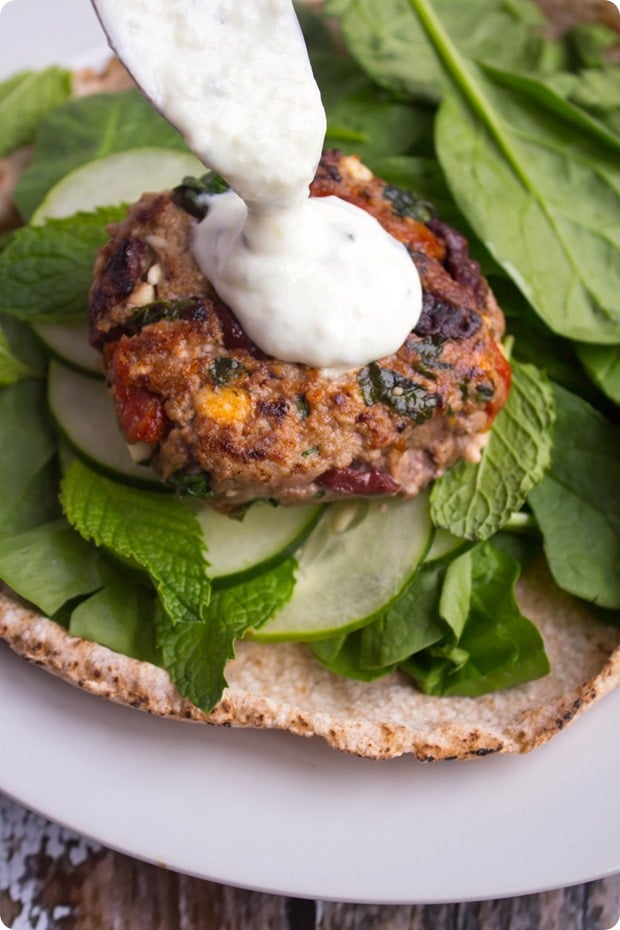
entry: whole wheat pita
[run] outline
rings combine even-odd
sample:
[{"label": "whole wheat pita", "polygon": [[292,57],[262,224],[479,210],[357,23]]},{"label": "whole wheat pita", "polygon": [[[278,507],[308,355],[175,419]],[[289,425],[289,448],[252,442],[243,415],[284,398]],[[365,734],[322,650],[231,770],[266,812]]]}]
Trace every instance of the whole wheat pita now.
[{"label": "whole wheat pita", "polygon": [[542,562],[521,581],[518,592],[521,608],[539,626],[553,670],[543,679],[476,698],[427,696],[416,691],[406,677],[396,673],[374,682],[360,682],[335,676],[322,667],[302,644],[288,643],[265,645],[240,641],[236,655],[227,668],[228,687],[216,708],[207,715],[181,696],[164,669],[114,653],[103,646],[70,636],[62,627],[40,615],[6,589],[0,596],[0,635],[19,655],[93,694],[155,715],[204,724],[278,729],[304,736],[320,736],[336,749],[374,759],[386,759],[409,753],[425,761],[472,758],[498,752],[527,752],[545,743],[620,683],[620,629],[599,622],[577,601],[556,588]]}]

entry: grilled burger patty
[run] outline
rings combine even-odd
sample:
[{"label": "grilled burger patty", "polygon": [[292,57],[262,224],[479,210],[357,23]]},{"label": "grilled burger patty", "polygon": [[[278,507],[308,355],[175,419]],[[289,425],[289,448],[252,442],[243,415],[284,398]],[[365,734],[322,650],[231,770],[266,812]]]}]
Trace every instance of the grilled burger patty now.
[{"label": "grilled burger patty", "polygon": [[337,377],[301,364],[286,363],[265,355],[248,337],[196,265],[189,248],[193,225],[204,210],[191,182],[171,192],[144,195],[122,222],[109,228],[110,239],[97,258],[89,306],[92,344],[101,350],[122,433],[129,443],[145,443],[155,471],[178,490],[209,496],[216,507],[229,511],[260,497],[284,503],[358,495],[412,496],[460,458],[476,459],[487,432],[507,397],[511,372],[499,342],[504,330],[504,319],[477,264],[469,257],[464,237],[437,219],[427,204],[373,176],[356,158],[333,151],[325,152],[310,191],[315,196],[337,195],[373,214],[391,234],[405,244],[422,278],[423,310],[417,326],[397,353]]}]

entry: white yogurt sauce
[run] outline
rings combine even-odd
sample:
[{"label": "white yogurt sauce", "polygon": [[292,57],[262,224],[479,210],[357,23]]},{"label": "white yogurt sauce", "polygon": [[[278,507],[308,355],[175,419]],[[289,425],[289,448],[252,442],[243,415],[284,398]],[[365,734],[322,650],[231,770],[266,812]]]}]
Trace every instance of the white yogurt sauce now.
[{"label": "white yogurt sauce", "polygon": [[419,277],[407,250],[364,211],[335,197],[309,198],[309,188],[319,161],[325,133],[325,115],[291,0],[92,0],[113,47],[138,84],[162,114],[178,129],[201,161],[224,178],[233,191],[210,197],[208,215],[196,229],[192,254],[257,346],[276,358],[332,369],[356,368],[397,350],[419,318],[422,299]]}]

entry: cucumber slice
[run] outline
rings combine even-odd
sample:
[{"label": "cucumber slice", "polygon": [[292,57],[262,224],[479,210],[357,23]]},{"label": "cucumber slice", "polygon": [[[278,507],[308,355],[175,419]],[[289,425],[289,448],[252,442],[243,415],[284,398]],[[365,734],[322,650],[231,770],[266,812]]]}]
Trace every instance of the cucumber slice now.
[{"label": "cucumber slice", "polygon": [[292,507],[274,507],[265,502],[257,502],[249,509],[242,520],[236,520],[215,511],[205,502],[192,502],[191,504],[200,524],[207,547],[207,558],[210,564],[208,572],[216,587],[234,584],[247,579],[272,567],[284,559],[298,548],[316,524],[324,507],[320,505],[300,505]]},{"label": "cucumber slice", "polygon": [[444,529],[439,528],[435,530],[431,546],[424,561],[428,563],[455,556],[473,545],[470,541],[456,536]]},{"label": "cucumber slice", "polygon": [[49,218],[60,218],[70,216],[79,211],[90,211],[98,207],[134,202],[146,191],[158,191],[168,189],[177,184],[187,175],[203,175],[206,168],[191,153],[153,146],[136,148],[113,154],[85,163],[68,174],[51,189],[30,220],[35,225],[40,224]]},{"label": "cucumber slice", "polygon": [[94,377],[103,378],[100,355],[89,344],[88,326],[81,320],[76,323],[51,323],[33,324],[32,328],[38,337],[48,350],[52,356],[68,366]]},{"label": "cucumber slice", "polygon": [[167,490],[149,467],[135,464],[117,425],[113,404],[103,381],[80,373],[54,361],[50,365],[48,380],[48,400],[51,412],[61,433],[76,455],[97,469],[113,477],[132,484],[152,489]]},{"label": "cucumber slice", "polygon": [[251,637],[262,642],[282,640],[310,640],[329,636],[363,626],[397,597],[425,556],[432,538],[428,493],[424,492],[410,501],[350,501],[332,504],[298,553],[297,581],[291,600],[270,620]]}]

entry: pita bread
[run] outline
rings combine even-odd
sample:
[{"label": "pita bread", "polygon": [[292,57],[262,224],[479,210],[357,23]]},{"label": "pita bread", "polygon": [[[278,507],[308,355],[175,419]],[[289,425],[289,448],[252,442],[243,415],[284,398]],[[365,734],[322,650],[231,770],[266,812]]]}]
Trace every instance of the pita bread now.
[{"label": "pita bread", "polygon": [[[333,748],[373,759],[386,759],[409,753],[424,761],[471,758],[498,752],[527,752],[545,743],[620,683],[620,630],[598,621],[581,603],[557,589],[542,562],[519,583],[518,597],[523,612],[538,624],[553,670],[540,680],[477,698],[429,697],[416,691],[408,678],[397,673],[368,684],[334,676],[322,667],[303,645],[291,643],[265,645],[249,642],[238,643],[237,656],[227,667],[228,687],[212,714],[205,714],[181,696],[164,669],[114,653],[103,646],[70,636],[65,629],[37,612],[6,588],[0,589],[0,635],[17,654],[90,693],[155,715],[204,724],[281,729],[300,735],[322,737]],[[599,19],[619,28],[615,10],[606,0],[538,0],[560,28],[578,20]],[[74,95],[126,88],[130,80],[119,64],[113,61],[103,74],[84,72],[75,75]],[[0,226],[15,222],[9,197],[16,179],[29,157],[25,149],[12,160],[0,162]]]},{"label": "pita bread", "polygon": [[303,645],[291,643],[267,645],[239,642],[237,656],[227,667],[228,688],[212,713],[207,715],[181,696],[164,670],[120,655],[102,646],[72,637],[62,627],[36,613],[6,589],[0,596],[0,635],[21,656],[91,693],[160,716],[199,723],[280,729],[304,736],[321,736],[332,748],[374,759],[384,759],[410,753],[424,761],[471,758],[497,752],[527,752],[547,741],[620,683],[620,630],[597,621],[579,603],[556,589],[542,563],[520,584],[519,599],[523,611],[537,622],[549,655],[553,672],[537,681],[477,698],[432,697],[417,693],[409,679],[397,673],[369,684],[341,678],[326,671]]}]

